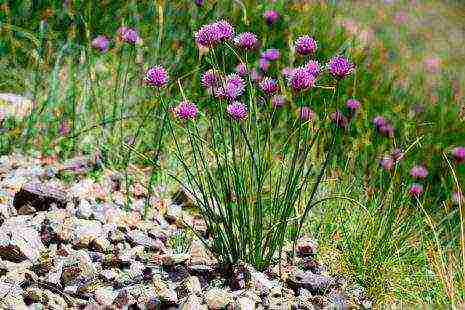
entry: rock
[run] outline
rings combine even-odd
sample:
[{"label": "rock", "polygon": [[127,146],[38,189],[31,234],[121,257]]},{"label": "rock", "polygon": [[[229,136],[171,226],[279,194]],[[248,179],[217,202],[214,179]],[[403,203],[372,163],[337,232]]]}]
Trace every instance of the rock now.
[{"label": "rock", "polygon": [[139,245],[143,246],[147,249],[154,251],[166,252],[166,248],[164,244],[159,240],[153,239],[143,232],[139,230],[132,230],[127,233],[127,237],[128,237],[130,242],[134,243],[135,245]]},{"label": "rock", "polygon": [[22,119],[28,115],[32,110],[34,106],[34,102],[28,98],[23,96],[11,93],[0,93],[0,121],[7,117],[14,117]]},{"label": "rock", "polygon": [[256,309],[255,301],[247,297],[239,297],[237,300],[237,308],[240,310],[252,310]]},{"label": "rock", "polygon": [[195,202],[194,204],[195,199],[191,193],[187,190],[182,187],[178,189],[178,191],[173,195],[172,200],[172,202],[177,205],[188,207],[195,207]]},{"label": "rock", "polygon": [[76,215],[78,218],[89,219],[92,217],[93,213],[92,207],[90,203],[85,199],[82,199],[79,204],[78,208],[77,209]]},{"label": "rock", "polygon": [[229,284],[232,290],[240,290],[245,289],[245,288],[247,284],[250,280],[250,273],[246,266],[242,264],[237,265],[239,266],[234,267],[231,277],[229,281]]},{"label": "rock", "polygon": [[202,289],[200,281],[198,277],[194,276],[189,276],[184,282],[186,289],[189,294],[195,294],[199,295],[202,293]]},{"label": "rock", "polygon": [[0,258],[16,262],[20,262],[26,259],[35,262],[39,257],[41,252],[45,250],[45,247],[41,240],[38,232],[25,224],[26,223],[5,223],[0,229]]},{"label": "rock", "polygon": [[48,301],[46,309],[51,309],[57,310],[61,309],[65,309],[69,308],[65,300],[59,295],[48,290],[44,290],[45,298]]},{"label": "rock", "polygon": [[130,265],[129,272],[130,277],[131,277],[134,279],[142,278],[143,272],[145,268],[144,264],[143,264],[140,262],[136,261],[132,261]]},{"label": "rock", "polygon": [[59,208],[66,208],[67,196],[65,192],[57,188],[40,183],[36,182],[31,182],[23,185],[20,191],[15,195],[13,204],[16,210],[27,208],[29,207],[34,209],[36,211],[45,211],[49,209],[52,205],[56,205]]},{"label": "rock", "polygon": [[168,206],[166,211],[165,218],[169,223],[174,223],[178,221],[182,216],[182,206],[180,205],[172,204]]},{"label": "rock", "polygon": [[163,264],[166,266],[171,266],[180,264],[184,264],[186,262],[191,258],[190,254],[182,253],[171,253],[163,256]]},{"label": "rock", "polygon": [[176,305],[178,301],[178,297],[176,292],[173,288],[169,286],[168,282],[165,281],[160,278],[155,278],[153,281],[154,290],[158,298],[162,301],[164,305]]},{"label": "rock", "polygon": [[312,256],[316,255],[317,251],[317,244],[312,239],[308,238],[300,238],[297,243],[297,247],[296,251],[298,256],[303,257]]},{"label": "rock", "polygon": [[232,294],[227,291],[223,289],[217,288],[212,288],[205,293],[205,299],[207,303],[209,309],[223,309],[227,307],[232,301]]},{"label": "rock", "polygon": [[265,274],[262,273],[254,270],[253,269],[250,273],[251,281],[253,284],[254,288],[258,291],[264,291],[269,292],[272,288],[281,286],[277,280],[272,281],[268,279]]},{"label": "rock", "polygon": [[16,283],[11,283],[0,281],[0,308],[3,309],[28,309],[24,301],[22,296],[23,292],[22,288]]},{"label": "rock", "polygon": [[95,290],[94,295],[95,293],[95,299],[100,305],[105,306],[111,306],[115,300],[118,295],[118,292],[114,291],[112,287],[100,287]]},{"label": "rock", "polygon": [[202,302],[201,298],[196,295],[193,294],[188,296],[186,301],[181,305],[180,309],[183,310],[207,310],[208,308],[206,305],[202,304]]},{"label": "rock", "polygon": [[315,274],[309,271],[298,271],[290,275],[291,276],[286,280],[289,287],[295,290],[302,288],[309,290],[311,294],[318,295],[322,295],[329,291],[331,287],[336,286],[336,281],[331,277],[323,275]]}]

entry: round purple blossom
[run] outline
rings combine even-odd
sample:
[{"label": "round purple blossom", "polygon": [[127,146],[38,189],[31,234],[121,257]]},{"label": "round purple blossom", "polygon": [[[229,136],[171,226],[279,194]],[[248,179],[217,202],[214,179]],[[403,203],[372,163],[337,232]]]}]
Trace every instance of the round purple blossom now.
[{"label": "round purple blossom", "polygon": [[226,99],[232,101],[240,97],[244,93],[245,89],[245,83],[243,79],[237,74],[229,74],[224,81],[224,85],[220,85],[217,89],[215,93],[216,97],[220,99]]},{"label": "round purple blossom", "polygon": [[230,117],[237,121],[242,121],[246,119],[248,115],[247,107],[242,103],[237,101],[228,105],[227,109],[227,113],[228,113]]},{"label": "round purple blossom", "polygon": [[250,76],[253,82],[258,83],[263,79],[263,75],[258,71],[256,69],[252,69],[250,72]]},{"label": "round purple blossom", "polygon": [[382,158],[379,163],[383,170],[388,171],[390,171],[393,167],[395,162],[394,161],[391,156],[386,156]]},{"label": "round purple blossom", "polygon": [[360,107],[360,102],[354,99],[348,99],[346,103],[346,107],[352,112],[353,112],[357,111]]},{"label": "round purple blossom", "polygon": [[234,37],[234,29],[232,25],[228,22],[224,20],[221,20],[216,22],[202,26],[195,34],[195,39],[197,44],[204,47],[212,48],[225,41],[230,40]]},{"label": "round purple blossom", "polygon": [[213,69],[208,70],[202,74],[201,79],[201,84],[207,91],[211,93],[215,87],[216,88],[219,84],[220,78],[219,74],[214,71]]},{"label": "round purple blossom", "polygon": [[425,179],[428,175],[428,170],[423,166],[419,166],[421,165],[417,166],[412,167],[412,168],[410,172],[411,177],[415,179]]},{"label": "round purple blossom", "polygon": [[159,88],[163,87],[167,85],[169,79],[168,75],[166,71],[163,67],[159,66],[154,66],[147,70],[145,78],[145,82],[150,86],[155,87],[159,87]]},{"label": "round purple blossom", "polygon": [[348,119],[338,110],[332,113],[331,112],[330,118],[333,123],[338,127],[343,129],[347,127],[348,125]]},{"label": "round purple blossom", "polygon": [[455,147],[452,151],[452,155],[458,164],[459,163],[465,163],[465,147]]},{"label": "round purple blossom", "polygon": [[387,122],[385,118],[381,116],[378,116],[373,119],[373,123],[376,129],[377,129],[378,131],[379,127],[383,126],[387,124]]},{"label": "round purple blossom", "polygon": [[235,72],[240,76],[242,77],[246,77],[248,72],[246,65],[243,63],[239,63],[235,68]]},{"label": "round purple blossom", "polygon": [[314,60],[309,60],[305,66],[310,73],[311,74],[315,77],[316,77],[320,74],[321,70],[321,67],[318,61]]},{"label": "round purple blossom", "polygon": [[290,80],[293,74],[294,70],[295,69],[288,67],[286,67],[281,70],[281,73],[286,80],[289,81],[290,81]]},{"label": "round purple blossom", "polygon": [[109,41],[105,36],[101,35],[98,36],[92,40],[91,44],[92,48],[93,48],[100,51],[102,53],[106,52],[108,51],[110,42]]},{"label": "round purple blossom", "polygon": [[328,65],[329,69],[330,72],[332,76],[338,79],[342,79],[348,76],[353,72],[354,66],[351,62],[348,61],[345,57],[339,56],[334,56],[330,61]]},{"label": "round purple blossom", "polygon": [[255,34],[248,32],[244,32],[235,37],[234,42],[237,46],[245,50],[251,50],[257,47],[258,41],[258,40]]},{"label": "round purple blossom", "polygon": [[125,43],[131,44],[133,45],[137,43],[140,39],[139,35],[137,31],[131,28],[124,27],[120,27],[122,28],[119,28],[118,33],[122,41],[127,42]]},{"label": "round purple blossom", "polygon": [[379,127],[378,130],[380,135],[390,138],[393,138],[394,136],[394,129],[392,125],[388,123],[384,125]]},{"label": "round purple blossom", "polygon": [[263,52],[262,51],[261,57],[267,60],[268,61],[276,61],[280,58],[280,54],[279,50],[272,48],[267,50]]},{"label": "round purple blossom", "polygon": [[421,184],[413,183],[409,190],[409,195],[412,197],[417,198],[421,196],[423,192],[423,186]]},{"label": "round purple blossom", "polygon": [[174,110],[176,117],[184,121],[193,120],[196,118],[198,111],[196,105],[188,101],[182,101]]},{"label": "round purple blossom", "polygon": [[311,109],[309,107],[303,106],[305,107],[300,107],[298,110],[298,114],[299,118],[303,121],[310,121],[314,120],[315,116],[315,112]]},{"label": "round purple blossom", "polygon": [[286,100],[284,96],[280,95],[274,95],[271,99],[271,103],[273,108],[281,108],[285,106]]},{"label": "round purple blossom", "polygon": [[401,149],[397,148],[398,149],[394,149],[391,153],[391,156],[396,163],[397,163],[403,160],[405,155],[403,151]]},{"label": "round purple blossom", "polygon": [[317,44],[315,40],[312,37],[308,36],[300,36],[295,42],[295,49],[298,54],[302,55],[306,55],[313,54],[317,49]]},{"label": "round purple blossom", "polygon": [[264,18],[266,23],[270,26],[274,24],[278,21],[279,17],[279,13],[275,11],[271,10],[267,11],[263,14],[263,16]]},{"label": "round purple blossom", "polygon": [[267,95],[271,95],[277,92],[278,90],[278,84],[276,80],[268,77],[267,77],[263,79],[259,84],[260,89]]},{"label": "round purple blossom", "polygon": [[203,6],[204,2],[204,0],[196,0],[194,1],[196,5],[196,6],[200,7]]},{"label": "round purple blossom", "polygon": [[305,67],[300,67],[295,69],[294,69],[290,78],[290,85],[293,91],[295,92],[299,92],[307,90],[312,87],[314,86],[315,81],[315,77],[311,74],[309,72]]},{"label": "round purple blossom", "polygon": [[259,67],[262,72],[267,72],[269,68],[270,64],[271,63],[267,60],[263,58],[262,57],[259,61]]}]

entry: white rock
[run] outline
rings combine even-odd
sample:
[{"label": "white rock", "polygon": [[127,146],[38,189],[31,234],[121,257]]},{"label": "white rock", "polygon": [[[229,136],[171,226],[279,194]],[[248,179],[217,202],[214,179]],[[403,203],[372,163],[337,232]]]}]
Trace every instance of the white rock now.
[{"label": "white rock", "polygon": [[209,309],[222,309],[232,302],[232,294],[227,291],[223,289],[217,288],[213,288],[206,292],[205,297],[207,304]]}]

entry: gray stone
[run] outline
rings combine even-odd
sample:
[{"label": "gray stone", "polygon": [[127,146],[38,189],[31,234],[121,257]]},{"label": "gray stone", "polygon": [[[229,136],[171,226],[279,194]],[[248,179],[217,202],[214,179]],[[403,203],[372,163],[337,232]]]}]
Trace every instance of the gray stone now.
[{"label": "gray stone", "polygon": [[217,288],[212,288],[205,293],[205,299],[207,303],[209,309],[223,309],[231,303],[233,299],[231,293],[223,289]]}]

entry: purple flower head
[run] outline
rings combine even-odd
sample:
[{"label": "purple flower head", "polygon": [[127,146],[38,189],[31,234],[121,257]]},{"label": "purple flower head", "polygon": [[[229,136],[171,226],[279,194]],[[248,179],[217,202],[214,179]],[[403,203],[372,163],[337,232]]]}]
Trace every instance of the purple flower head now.
[{"label": "purple flower head", "polygon": [[385,118],[381,116],[378,116],[373,119],[373,123],[375,127],[375,129],[380,130],[378,129],[382,126],[384,126],[388,123],[387,122]]},{"label": "purple flower head", "polygon": [[252,50],[256,48],[258,43],[258,40],[255,34],[248,32],[244,32],[235,37],[234,42],[239,48],[246,50]]},{"label": "purple flower head", "polygon": [[291,80],[294,70],[295,69],[288,67],[286,67],[281,70],[281,73],[286,80],[289,81]]},{"label": "purple flower head", "polygon": [[462,205],[462,207],[465,203],[465,198],[463,194],[459,191],[457,191],[452,194],[452,201],[454,205]]},{"label": "purple flower head", "polygon": [[239,76],[244,77],[246,77],[248,72],[247,69],[246,65],[244,63],[240,63],[235,67],[235,71]]},{"label": "purple flower head", "polygon": [[412,168],[410,172],[411,177],[415,179],[425,179],[428,175],[428,170],[423,166],[418,165],[413,167]]},{"label": "purple flower head", "polygon": [[267,50],[263,52],[262,51],[261,57],[267,60],[268,61],[276,61],[280,58],[280,54],[279,50],[272,48]]},{"label": "purple flower head", "polygon": [[422,195],[423,191],[423,186],[419,184],[415,183],[410,187],[409,191],[409,195],[414,198],[418,198]]},{"label": "purple flower head", "polygon": [[196,105],[188,101],[182,101],[174,110],[176,117],[183,121],[193,120],[196,118],[198,111]]},{"label": "purple flower head", "polygon": [[284,96],[280,95],[274,95],[271,99],[271,103],[273,108],[281,108],[285,106],[286,100]]},{"label": "purple flower head", "polygon": [[272,95],[278,91],[278,82],[274,79],[267,77],[263,79],[259,84],[260,89],[267,95]]},{"label": "purple flower head", "polygon": [[215,88],[219,85],[220,79],[220,78],[219,74],[212,69],[208,70],[202,74],[201,79],[201,85],[210,93],[212,93],[214,88]]},{"label": "purple flower head", "polygon": [[255,69],[252,69],[250,72],[250,76],[253,82],[258,83],[263,79],[263,75]]},{"label": "purple flower head", "polygon": [[302,55],[306,55],[313,54],[317,49],[317,44],[315,40],[312,37],[308,36],[300,36],[295,42],[295,49],[298,54]]},{"label": "purple flower head", "polygon": [[216,97],[220,99],[226,99],[230,101],[234,101],[244,93],[245,89],[245,84],[243,79],[237,74],[229,74],[224,81],[224,85],[220,85],[217,89],[215,93]]},{"label": "purple flower head", "polygon": [[338,127],[342,129],[345,129],[348,125],[348,119],[338,110],[332,113],[331,112],[330,118],[333,123]]},{"label": "purple flower head", "polygon": [[146,84],[153,87],[159,87],[159,88],[163,87],[167,85],[169,79],[168,75],[166,71],[163,67],[159,66],[154,66],[147,70],[146,74],[145,79]]},{"label": "purple flower head", "polygon": [[311,74],[315,77],[316,77],[320,74],[321,70],[321,67],[318,61],[314,60],[309,60],[305,66],[310,73]]},{"label": "purple flower head", "polygon": [[452,155],[458,164],[459,163],[465,163],[465,147],[455,147],[452,151]]},{"label": "purple flower head", "polygon": [[92,48],[93,48],[100,51],[102,53],[107,52],[109,48],[109,41],[105,36],[101,35],[98,36],[92,40],[91,44]]},{"label": "purple flower head", "polygon": [[227,109],[227,113],[228,113],[230,117],[237,121],[242,121],[246,119],[248,115],[247,107],[242,103],[237,101],[228,105]]},{"label": "purple flower head", "polygon": [[392,125],[388,123],[384,125],[379,127],[378,130],[380,135],[390,138],[393,138],[394,136],[394,129]]},{"label": "purple flower head", "polygon": [[298,110],[298,114],[299,118],[303,121],[310,121],[314,120],[315,116],[315,112],[311,109],[309,107],[303,106],[305,107],[300,107]]},{"label": "purple flower head", "polygon": [[140,39],[139,35],[137,31],[131,28],[124,27],[120,27],[122,28],[119,28],[118,33],[122,41],[123,41],[126,43],[131,44],[133,45],[137,43]]},{"label": "purple flower head", "polygon": [[309,72],[305,67],[300,67],[293,70],[290,80],[290,85],[293,91],[295,92],[299,92],[307,90],[312,87],[314,86],[315,81],[315,77],[311,74]]},{"label": "purple flower head", "polygon": [[267,60],[263,58],[262,57],[259,61],[259,67],[262,72],[267,72],[269,68],[270,64],[271,63]]},{"label": "purple flower head", "polygon": [[71,128],[67,120],[63,120],[63,121],[60,125],[58,130],[60,135],[62,136],[66,136],[67,135],[71,132]]},{"label": "purple flower head", "polygon": [[346,103],[346,107],[352,112],[356,112],[360,107],[360,102],[354,99],[348,99]]},{"label": "purple flower head", "polygon": [[345,57],[339,56],[334,56],[330,61],[328,65],[329,66],[329,70],[332,76],[338,79],[343,79],[348,76],[352,73],[354,69],[354,65],[348,61]]},{"label": "purple flower head", "polygon": [[398,149],[394,149],[391,153],[391,156],[396,163],[397,163],[403,160],[405,155],[403,151],[401,149],[397,148]]},{"label": "purple flower head", "polygon": [[204,0],[196,0],[194,1],[196,5],[196,6],[200,7],[203,6],[204,2]]},{"label": "purple flower head", "polygon": [[216,22],[202,26],[195,34],[195,39],[197,44],[204,47],[212,48],[225,41],[230,40],[234,37],[234,29],[232,25],[228,22],[224,20],[221,20]]},{"label": "purple flower head", "polygon": [[393,167],[395,163],[391,156],[386,156],[382,158],[379,163],[383,170],[388,171],[390,171]]},{"label": "purple flower head", "polygon": [[275,11],[271,10],[267,11],[263,14],[263,16],[264,18],[266,23],[270,26],[274,24],[278,21],[279,17],[279,13]]}]

